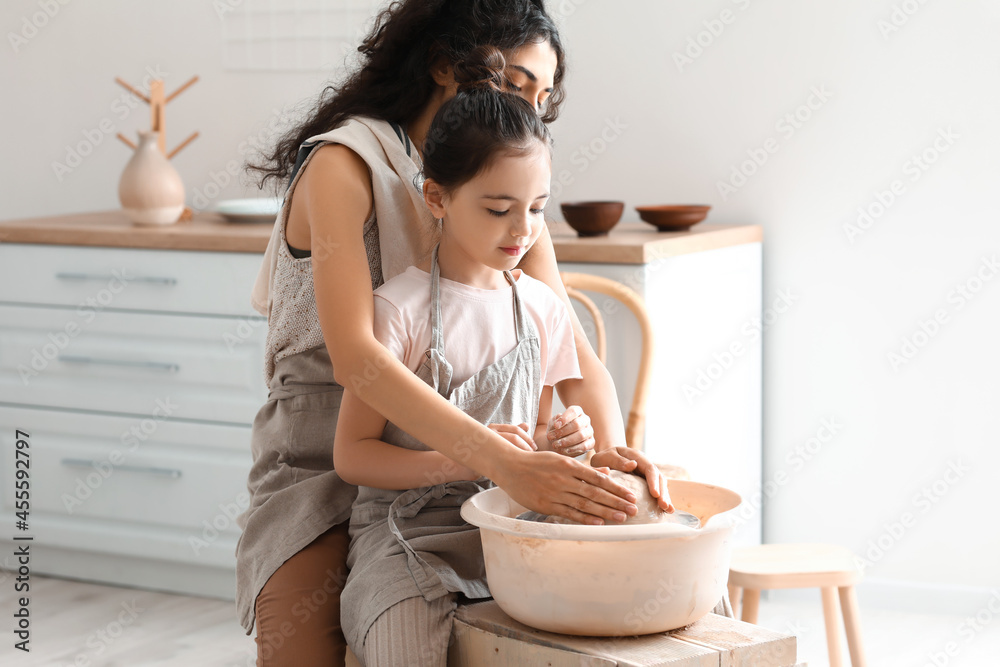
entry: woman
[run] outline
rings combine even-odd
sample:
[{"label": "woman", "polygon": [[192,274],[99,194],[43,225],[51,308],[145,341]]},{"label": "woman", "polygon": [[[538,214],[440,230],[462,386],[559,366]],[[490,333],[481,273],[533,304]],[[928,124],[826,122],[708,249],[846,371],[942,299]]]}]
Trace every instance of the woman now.
[{"label": "woman", "polygon": [[[443,102],[455,94],[454,65],[480,45],[493,45],[506,55],[508,85],[551,119],[557,115],[563,73],[562,52],[557,31],[538,0],[407,0],[383,12],[361,47],[363,66],[321,101],[309,119],[279,142],[263,175],[290,181],[265,263],[267,270],[255,286],[254,302],[269,318],[265,371],[271,391],[255,420],[252,441],[254,461],[248,485],[253,500],[240,522],[244,530],[237,548],[237,606],[248,634],[257,622],[258,665],[342,663],[345,645],[340,626],[339,594],[346,577],[347,521],[356,491],[332,470],[332,445],[343,386],[423,443],[493,480],[521,504],[541,512],[586,522],[619,521],[636,512],[634,495],[596,470],[553,452],[533,452],[529,433],[511,424],[486,427],[454,407],[385,351],[373,335],[373,288],[423,259],[433,246],[435,226],[416,182],[428,126]],[[550,437],[556,450],[571,455],[595,447],[601,451],[625,443],[612,381],[575,320],[574,332],[583,380],[570,381],[566,394],[577,407],[554,419]],[[545,230],[518,267],[546,283],[566,302],[549,236]],[[643,460],[640,465],[652,484],[660,483],[655,469]]]}]

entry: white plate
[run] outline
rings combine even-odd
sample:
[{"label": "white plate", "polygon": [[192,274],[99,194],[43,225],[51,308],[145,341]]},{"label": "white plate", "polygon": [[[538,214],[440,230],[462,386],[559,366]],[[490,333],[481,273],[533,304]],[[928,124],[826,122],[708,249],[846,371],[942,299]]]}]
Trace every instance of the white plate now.
[{"label": "white plate", "polygon": [[274,222],[282,202],[282,198],[247,198],[221,201],[217,203],[214,211],[230,221],[239,222]]}]

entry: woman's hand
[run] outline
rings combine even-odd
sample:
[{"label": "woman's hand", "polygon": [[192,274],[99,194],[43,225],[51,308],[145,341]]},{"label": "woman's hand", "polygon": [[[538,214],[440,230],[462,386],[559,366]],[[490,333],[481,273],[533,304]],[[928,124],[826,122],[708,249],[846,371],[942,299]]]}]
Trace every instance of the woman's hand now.
[{"label": "woman's hand", "polygon": [[506,439],[506,440],[520,449],[527,451],[536,451],[537,447],[528,432],[529,425],[526,422],[519,425],[497,424],[489,424],[488,427]]},{"label": "woman's hand", "polygon": [[594,448],[596,443],[590,417],[578,406],[574,405],[567,408],[565,412],[550,419],[546,433],[550,450],[569,457],[579,456]]},{"label": "woman's hand", "polygon": [[669,513],[673,513],[675,509],[670,500],[666,480],[662,475],[658,467],[654,464],[640,451],[627,447],[615,447],[595,454],[591,459],[591,465],[596,468],[608,468],[628,473],[633,473],[645,477],[649,489],[652,496],[658,499],[658,504],[660,508]]},{"label": "woman's hand", "polygon": [[552,452],[542,451],[529,453],[513,448],[508,448],[492,480],[509,494],[512,499],[527,508],[543,514],[560,516],[583,524],[600,525],[606,521],[620,523],[637,513],[635,494],[599,471],[575,460]]}]

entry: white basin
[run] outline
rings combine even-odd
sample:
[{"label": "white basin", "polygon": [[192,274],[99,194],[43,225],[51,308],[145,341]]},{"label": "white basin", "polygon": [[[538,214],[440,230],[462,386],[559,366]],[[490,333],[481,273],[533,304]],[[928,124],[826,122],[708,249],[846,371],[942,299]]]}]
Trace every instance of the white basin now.
[{"label": "white basin", "polygon": [[526,509],[512,500],[500,487],[476,494],[462,505],[462,518],[480,528],[489,586],[496,602],[510,617],[532,627],[557,633],[596,636],[620,636],[658,633],[689,625],[711,611],[726,592],[731,551],[730,539],[735,523],[734,509],[742,502],[738,494],[727,489],[691,481],[670,479],[667,484],[674,507],[699,517],[702,527],[697,529],[670,523],[592,526],[539,523],[514,519]]}]

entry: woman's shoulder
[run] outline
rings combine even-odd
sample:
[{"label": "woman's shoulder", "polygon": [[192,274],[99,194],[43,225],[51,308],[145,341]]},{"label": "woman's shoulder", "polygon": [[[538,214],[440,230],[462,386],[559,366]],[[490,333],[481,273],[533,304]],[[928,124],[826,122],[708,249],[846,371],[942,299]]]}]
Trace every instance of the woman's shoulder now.
[{"label": "woman's shoulder", "polygon": [[382,145],[389,139],[396,139],[397,133],[393,128],[393,124],[381,119],[364,116],[351,116],[326,132],[310,137],[303,143],[303,147],[307,147],[311,144],[320,144],[319,148],[331,145],[340,145],[349,147],[356,152],[366,152],[371,151],[376,154]]},{"label": "woman's shoulder", "polygon": [[342,144],[329,143],[315,148],[309,161],[304,167],[298,186],[308,190],[312,187],[328,188],[340,184],[348,186],[359,186],[369,193],[371,188],[371,174],[366,161],[359,154],[349,147]]},{"label": "woman's shoulder", "polygon": [[384,158],[383,141],[382,137],[393,134],[391,124],[386,121],[374,118],[359,116],[352,116],[332,130],[312,137],[303,143],[303,148],[307,148],[312,144],[319,144],[311,149],[308,161],[304,167],[303,178],[310,173],[313,179],[341,179],[346,178],[360,182],[370,189],[372,180],[371,175],[373,163]]},{"label": "woman's shoulder", "polygon": [[[334,243],[338,243],[338,234],[353,227],[362,231],[374,208],[374,196],[372,190],[372,178],[365,161],[347,147],[339,145],[329,145],[316,148],[300,173],[296,175],[286,195],[286,200],[290,197],[288,221],[285,233],[291,244],[299,243],[296,247],[305,247],[302,239],[310,237],[316,239],[318,234]],[[314,252],[314,263],[318,255]]]}]

